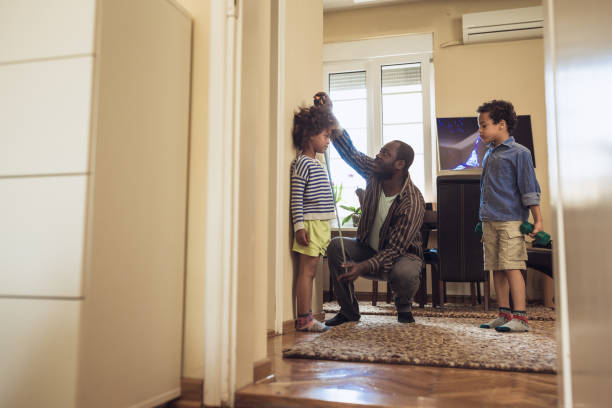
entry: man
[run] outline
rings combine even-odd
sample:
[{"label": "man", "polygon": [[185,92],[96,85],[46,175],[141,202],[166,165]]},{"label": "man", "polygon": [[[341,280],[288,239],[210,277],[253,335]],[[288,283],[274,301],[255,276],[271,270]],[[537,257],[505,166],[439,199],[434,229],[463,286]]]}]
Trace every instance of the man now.
[{"label": "man", "polygon": [[412,183],[408,170],[414,159],[414,150],[407,144],[400,141],[393,141],[384,145],[374,159],[356,150],[346,130],[335,130],[332,135],[332,141],[343,160],[356,170],[367,182],[362,208],[362,216],[358,227],[356,239],[343,238],[348,263],[343,264],[343,259],[340,238],[333,238],[327,250],[329,268],[333,278],[334,288],[340,307],[340,312],[326,322],[326,326],[335,326],[350,321],[360,320],[358,301],[354,293],[354,282],[359,276],[367,279],[387,281],[394,293],[394,299],[398,314],[398,321],[404,323],[414,323],[411,311],[412,301],[419,286],[423,257],[420,231],[425,210],[424,198],[418,188]]}]

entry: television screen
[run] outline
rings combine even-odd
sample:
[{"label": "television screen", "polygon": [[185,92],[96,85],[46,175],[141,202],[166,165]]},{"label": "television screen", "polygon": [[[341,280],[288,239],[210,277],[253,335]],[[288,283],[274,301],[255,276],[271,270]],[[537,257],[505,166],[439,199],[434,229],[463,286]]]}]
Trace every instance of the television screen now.
[{"label": "television screen", "polygon": [[[488,147],[479,137],[478,128],[477,117],[456,117],[454,118],[437,118],[438,149],[440,170],[464,170],[481,168],[483,159]],[[530,115],[519,115],[516,127],[512,133],[516,141],[529,149],[532,155],[532,159],[535,167],[535,160]]]}]

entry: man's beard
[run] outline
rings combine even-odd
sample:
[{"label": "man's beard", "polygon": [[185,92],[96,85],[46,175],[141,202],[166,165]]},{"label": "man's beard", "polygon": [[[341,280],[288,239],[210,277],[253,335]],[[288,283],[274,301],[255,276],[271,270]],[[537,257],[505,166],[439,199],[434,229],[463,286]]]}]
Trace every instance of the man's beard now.
[{"label": "man's beard", "polygon": [[392,164],[388,165],[383,164],[385,163],[379,162],[377,167],[376,174],[379,179],[383,180],[387,180],[392,178],[393,174],[393,166]]}]

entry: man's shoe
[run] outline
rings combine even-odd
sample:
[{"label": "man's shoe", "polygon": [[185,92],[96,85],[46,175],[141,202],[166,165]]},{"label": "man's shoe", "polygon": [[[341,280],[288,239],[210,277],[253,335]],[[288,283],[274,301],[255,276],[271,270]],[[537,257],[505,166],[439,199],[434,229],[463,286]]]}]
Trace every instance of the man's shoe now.
[{"label": "man's shoe", "polygon": [[414,323],[415,321],[411,312],[409,311],[407,312],[398,312],[398,322],[403,323]]},{"label": "man's shoe", "polygon": [[360,318],[354,319],[349,319],[340,313],[337,313],[335,316],[325,322],[325,325],[331,327],[339,325],[347,322],[354,321],[358,321],[359,319]]}]

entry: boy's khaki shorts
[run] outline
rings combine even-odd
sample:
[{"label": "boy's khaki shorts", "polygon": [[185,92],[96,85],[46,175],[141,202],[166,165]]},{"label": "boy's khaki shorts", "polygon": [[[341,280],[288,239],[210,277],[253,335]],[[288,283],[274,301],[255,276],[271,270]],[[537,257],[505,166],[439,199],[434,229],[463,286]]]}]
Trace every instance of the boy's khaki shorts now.
[{"label": "boy's khaki shorts", "polygon": [[316,257],[325,255],[326,251],[331,239],[331,230],[328,220],[305,220],[304,222],[305,230],[308,232],[310,241],[308,246],[302,246],[297,241],[294,233],[293,247],[293,251]]},{"label": "boy's khaki shorts", "polygon": [[524,237],[520,230],[521,221],[482,221],[483,234],[482,238],[484,253],[484,270],[522,270],[526,269],[527,252]]}]

